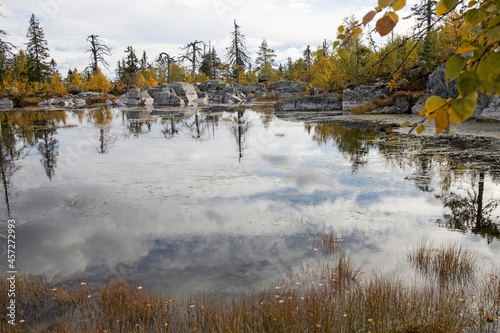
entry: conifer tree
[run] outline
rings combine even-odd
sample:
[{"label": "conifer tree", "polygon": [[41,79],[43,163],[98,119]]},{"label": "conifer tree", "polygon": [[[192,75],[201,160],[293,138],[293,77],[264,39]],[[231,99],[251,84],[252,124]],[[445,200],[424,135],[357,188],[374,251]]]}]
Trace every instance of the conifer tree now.
[{"label": "conifer tree", "polygon": [[216,79],[218,76],[218,72],[222,64],[221,60],[217,55],[216,51],[214,47],[212,47],[203,57],[200,68],[200,72],[202,72],[207,75],[210,79]]},{"label": "conifer tree", "polygon": [[234,75],[235,79],[239,84],[240,74],[240,70],[244,70],[245,66],[250,63],[250,58],[246,49],[245,44],[245,37],[240,31],[240,26],[236,25],[236,20],[234,20],[234,30],[232,33],[232,40],[230,45],[227,49],[227,59],[230,65],[235,68]]},{"label": "conifer tree", "polygon": [[201,47],[198,45],[202,44],[204,45],[206,44],[202,41],[195,40],[194,42],[189,43],[182,48],[182,50],[186,52],[181,56],[181,60],[188,60],[191,64],[192,68],[191,72],[191,76],[194,78],[196,74],[196,68],[198,64],[199,64],[202,57],[201,51],[202,51]]},{"label": "conifer tree", "polygon": [[40,26],[38,18],[33,13],[29,22],[29,26],[26,37],[28,38],[26,53],[28,64],[28,76],[30,81],[43,83],[42,82],[46,81],[50,67],[46,60],[49,58],[49,50],[47,42],[45,39],[43,30]]},{"label": "conifer tree", "polygon": [[91,35],[87,37],[87,41],[91,44],[91,48],[86,51],[90,53],[90,64],[88,68],[90,67],[92,71],[92,74],[97,74],[99,67],[99,63],[103,65],[107,69],[109,70],[109,66],[104,57],[107,56],[111,56],[111,49],[106,45],[103,42],[99,37],[99,35]]},{"label": "conifer tree", "polygon": [[259,70],[261,74],[271,74],[268,72],[270,72],[274,64],[274,59],[276,56],[273,49],[269,48],[267,41],[264,39],[259,47],[258,56],[256,60],[257,69]]}]

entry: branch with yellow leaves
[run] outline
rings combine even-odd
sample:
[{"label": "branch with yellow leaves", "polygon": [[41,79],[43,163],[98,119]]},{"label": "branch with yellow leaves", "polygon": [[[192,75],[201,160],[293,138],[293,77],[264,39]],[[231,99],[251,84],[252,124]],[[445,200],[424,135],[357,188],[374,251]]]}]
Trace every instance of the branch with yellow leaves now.
[{"label": "branch with yellow leaves", "polygon": [[[425,128],[423,124],[425,120],[435,121],[437,135],[445,130],[449,133],[450,123],[460,123],[468,119],[473,115],[477,101],[477,92],[480,91],[491,96],[495,94],[500,94],[500,0],[485,0],[479,1],[473,0],[468,2],[468,7],[462,17],[466,24],[479,36],[473,40],[463,40],[453,56],[449,58],[446,65],[446,83],[457,79],[457,89],[459,93],[458,97],[445,100],[438,96],[432,96],[427,99],[424,108],[420,114],[425,115],[425,119],[414,124],[410,132],[417,128],[417,133],[421,133]],[[357,37],[362,31],[361,26],[365,26],[374,19],[376,15],[385,9],[389,10],[376,22],[376,30],[382,36],[389,34],[400,20],[396,12],[405,7],[407,0],[378,0],[378,6],[363,17],[362,23],[358,23],[349,31],[344,31],[344,27],[340,25],[338,34],[334,47],[340,46],[339,55],[343,46],[353,36]],[[434,24],[438,23],[445,16],[456,9],[462,1],[456,0],[440,0],[436,6],[436,13],[439,19]],[[408,57],[408,54],[393,74],[399,69]],[[471,57],[467,60],[466,55],[472,53]]]}]

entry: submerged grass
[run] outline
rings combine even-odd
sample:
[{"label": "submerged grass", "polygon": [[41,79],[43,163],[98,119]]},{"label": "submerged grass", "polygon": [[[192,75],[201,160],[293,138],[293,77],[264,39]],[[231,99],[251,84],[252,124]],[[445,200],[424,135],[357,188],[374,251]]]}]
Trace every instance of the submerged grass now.
[{"label": "submerged grass", "polygon": [[462,244],[455,242],[448,242],[440,245],[436,245],[424,239],[413,249],[407,253],[407,257],[408,261],[414,264],[419,270],[425,274],[433,276],[437,278],[441,281],[465,281],[472,280],[477,269],[476,253],[467,248]]},{"label": "submerged grass", "polygon": [[[495,274],[480,274],[476,265],[467,265],[473,258],[465,259],[471,252],[454,244],[445,244],[432,251],[430,260],[420,244],[413,250],[408,253],[411,262],[428,265],[430,271],[436,269],[432,267],[433,257],[445,256],[440,261],[454,263],[443,265],[453,267],[467,267],[476,274],[470,274],[475,283],[464,283],[455,279],[449,279],[446,285],[431,276],[424,275],[422,280],[410,281],[390,275],[377,274],[365,279],[351,258],[342,253],[316,271],[306,268],[295,277],[283,279],[282,283],[271,291],[249,296],[228,298],[221,301],[213,298],[172,300],[158,296],[136,285],[130,284],[123,279],[117,279],[101,284],[92,284],[81,281],[72,285],[55,286],[44,279],[25,276],[18,280],[16,286],[17,313],[16,326],[9,325],[4,313],[0,320],[0,331],[5,332],[160,332],[407,332],[495,332],[499,330],[498,319],[500,312],[500,277]],[[0,305],[5,309],[8,286],[5,275],[0,281]],[[449,259],[443,254],[452,254],[454,259]],[[424,249],[432,248],[428,242]],[[461,276],[467,269],[461,268]]]},{"label": "submerged grass", "polygon": [[313,238],[313,246],[326,252],[330,253],[334,253],[341,250],[342,243],[342,239],[340,235],[332,231],[331,232],[319,234]]}]

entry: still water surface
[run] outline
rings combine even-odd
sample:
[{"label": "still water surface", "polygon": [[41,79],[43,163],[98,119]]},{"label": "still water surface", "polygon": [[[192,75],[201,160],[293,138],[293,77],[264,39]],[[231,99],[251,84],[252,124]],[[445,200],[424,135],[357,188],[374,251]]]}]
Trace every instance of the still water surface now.
[{"label": "still water surface", "polygon": [[[500,234],[499,221],[500,177],[499,166],[486,162],[471,164],[456,161],[461,152],[429,140],[334,124],[307,124],[279,119],[271,111],[243,108],[236,112],[209,113],[197,109],[150,111],[107,109],[76,111],[33,111],[0,113],[2,154],[0,158],[2,185],[0,208],[1,230],[9,217],[17,220],[17,264],[27,272],[45,275],[58,283],[81,279],[103,282],[117,274],[168,295],[246,293],[273,286],[281,276],[293,274],[303,265],[314,265],[328,260],[328,256],[314,248],[312,240],[319,232],[335,231],[343,240],[343,249],[366,271],[390,271],[404,265],[406,250],[423,237],[433,240],[459,239],[478,251],[482,265],[500,267]],[[7,264],[4,254],[1,265]]]}]

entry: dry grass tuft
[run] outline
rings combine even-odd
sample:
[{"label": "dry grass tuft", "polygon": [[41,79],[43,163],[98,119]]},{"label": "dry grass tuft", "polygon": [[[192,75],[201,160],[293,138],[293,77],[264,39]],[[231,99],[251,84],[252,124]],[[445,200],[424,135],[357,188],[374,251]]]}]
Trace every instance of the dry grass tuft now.
[{"label": "dry grass tuft", "polygon": [[342,239],[339,235],[332,231],[330,232],[316,235],[313,240],[313,246],[324,251],[330,253],[334,253],[341,250],[342,244]]},{"label": "dry grass tuft", "polygon": [[459,244],[455,242],[449,242],[437,246],[427,240],[423,239],[414,249],[408,252],[407,257],[408,261],[416,266],[418,270],[428,275],[436,277],[441,281],[468,281],[473,279],[477,266],[476,253],[466,248],[463,244]]}]

